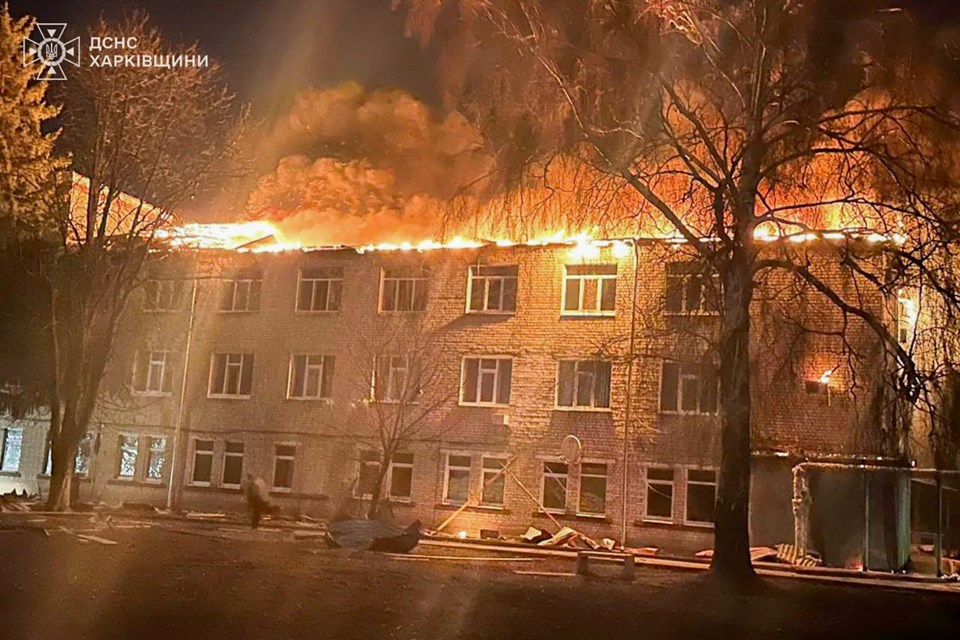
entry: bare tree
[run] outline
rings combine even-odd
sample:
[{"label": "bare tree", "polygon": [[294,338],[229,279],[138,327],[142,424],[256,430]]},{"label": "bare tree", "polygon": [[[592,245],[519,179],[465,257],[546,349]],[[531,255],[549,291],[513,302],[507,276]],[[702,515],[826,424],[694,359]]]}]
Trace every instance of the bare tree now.
[{"label": "bare tree", "polygon": [[[440,2],[407,0],[410,30],[425,38],[436,37],[443,47],[449,101],[480,123],[507,169],[566,153],[636,194],[641,205],[620,217],[639,231],[666,227],[688,245],[702,263],[719,276],[721,292],[718,346],[722,452],[716,510],[714,574],[740,583],[752,580],[748,534],[751,439],[751,307],[759,280],[776,271],[797,276],[844,316],[861,321],[873,332],[890,359],[903,399],[919,401],[926,383],[910,351],[897,338],[886,309],[863,305],[855,291],[891,292],[920,280],[948,305],[957,300],[950,270],[938,270],[952,259],[948,241],[955,236],[954,153],[957,129],[947,79],[951,34],[931,35],[899,12],[879,12],[875,3],[785,2],[781,0],[462,0],[446,10],[459,12],[458,29],[433,31],[443,20]],[[866,230],[861,238],[885,253],[881,261],[858,242],[831,243],[831,261],[844,266],[856,283],[847,289],[821,276],[807,254],[787,242],[765,244],[766,237],[817,238],[822,229]]]},{"label": "bare tree", "polygon": [[100,386],[129,295],[143,283],[145,262],[163,259],[162,234],[174,221],[174,209],[189,200],[201,184],[215,179],[229,152],[233,119],[232,101],[216,64],[200,66],[201,53],[196,46],[170,47],[143,16],[135,15],[114,24],[102,20],[91,28],[89,36],[136,39],[138,55],[183,55],[198,63],[193,66],[165,67],[80,65],[63,90],[63,144],[72,154],[75,171],[70,205],[58,213],[61,249],[44,270],[49,287],[50,344],[52,379],[49,393],[52,470],[48,509],[68,509],[75,455],[97,404]]}]

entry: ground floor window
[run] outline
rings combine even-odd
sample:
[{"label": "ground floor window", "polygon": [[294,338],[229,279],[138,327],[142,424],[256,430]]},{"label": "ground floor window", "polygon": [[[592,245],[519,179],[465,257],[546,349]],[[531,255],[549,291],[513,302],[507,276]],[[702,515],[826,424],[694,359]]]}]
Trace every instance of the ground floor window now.
[{"label": "ground floor window", "polygon": [[369,450],[364,450],[360,452],[359,475],[355,494],[357,497],[368,498],[372,497],[379,475],[381,463],[381,457],[379,451]]},{"label": "ground floor window", "polygon": [[232,487],[238,487],[242,484],[243,471],[244,449],[244,443],[240,442],[228,442],[225,443],[222,478],[221,486]]},{"label": "ground floor window", "polygon": [[481,490],[481,504],[487,506],[504,506],[504,501],[505,483],[506,475],[504,471],[507,463],[507,457],[491,456],[484,456],[482,459],[483,475],[483,482]]},{"label": "ground floor window", "polygon": [[296,446],[292,444],[277,444],[275,448],[273,484],[273,489],[284,490],[291,490],[293,485],[293,476],[296,450]]},{"label": "ground floor window", "polygon": [[443,503],[448,504],[462,504],[468,501],[471,469],[471,457],[467,455],[448,454],[446,460]]},{"label": "ground floor window", "polygon": [[124,434],[119,436],[118,443],[118,458],[117,477],[121,479],[126,479],[131,480],[135,478],[138,453],[138,435],[132,435]]},{"label": "ground floor window", "polygon": [[568,469],[568,464],[557,462],[543,462],[542,485],[541,489],[543,507],[549,511],[564,512],[566,508]]},{"label": "ground floor window", "polygon": [[413,464],[414,456],[410,453],[395,453],[392,458],[389,471],[390,481],[389,485],[390,487],[389,495],[390,499],[407,500],[411,499]]},{"label": "ground floor window", "polygon": [[165,463],[167,440],[165,437],[147,437],[148,449],[148,461],[146,471],[146,481],[159,482],[163,480],[163,468]]},{"label": "ground floor window", "polygon": [[581,469],[579,507],[579,513],[593,515],[605,515],[607,484],[607,465],[603,463],[581,463]]},{"label": "ground floor window", "polygon": [[191,483],[199,485],[209,485],[212,477],[212,472],[214,449],[214,440],[201,440],[199,439],[194,441],[194,450],[193,469],[191,477]]},{"label": "ground floor window", "polygon": [[716,485],[716,475],[715,470],[689,469],[687,475],[686,521],[695,524],[713,524],[715,517]]},{"label": "ground floor window", "polygon": [[[82,477],[88,475],[90,462],[96,442],[94,434],[88,433],[84,435],[78,449],[75,464],[75,475]],[[52,474],[52,456],[51,443],[48,435],[45,446],[44,458],[42,474],[48,476]]]},{"label": "ground floor window", "polygon": [[673,469],[654,467],[649,467],[647,471],[645,503],[644,508],[644,518],[650,520],[671,521],[673,516],[673,504],[674,474]]},{"label": "ground floor window", "polygon": [[22,448],[23,428],[4,428],[0,434],[0,471],[7,472],[15,472],[19,471]]}]

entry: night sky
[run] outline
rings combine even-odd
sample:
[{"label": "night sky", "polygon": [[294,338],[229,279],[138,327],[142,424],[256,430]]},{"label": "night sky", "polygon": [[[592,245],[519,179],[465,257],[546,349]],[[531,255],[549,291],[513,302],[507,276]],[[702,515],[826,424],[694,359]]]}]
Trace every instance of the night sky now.
[{"label": "night sky", "polygon": [[67,22],[71,33],[79,36],[83,26],[102,13],[109,18],[137,8],[146,9],[168,39],[199,42],[204,51],[224,62],[231,86],[241,99],[251,102],[257,114],[270,117],[285,107],[296,92],[309,86],[324,87],[352,78],[371,88],[403,88],[429,103],[435,98],[433,63],[430,52],[421,50],[418,42],[403,36],[403,15],[390,10],[389,0],[44,0],[10,0],[13,15],[33,14],[40,22]]}]

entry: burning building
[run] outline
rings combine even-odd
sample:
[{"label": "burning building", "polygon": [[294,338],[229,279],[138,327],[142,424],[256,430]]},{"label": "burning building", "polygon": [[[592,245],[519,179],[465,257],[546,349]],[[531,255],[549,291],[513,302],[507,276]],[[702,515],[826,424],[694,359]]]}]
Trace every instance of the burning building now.
[{"label": "burning building", "polygon": [[[167,237],[182,249],[152,267],[127,313],[95,417],[76,461],[80,500],[113,504],[129,502],[188,509],[242,510],[240,487],[246,472],[262,476],[282,510],[329,517],[350,500],[368,501],[377,492],[393,516],[476,535],[483,529],[515,534],[529,526],[569,525],[589,535],[684,552],[710,546],[720,446],[716,360],[717,278],[699,265],[686,243],[661,238],[596,241],[558,238],[532,243],[455,242],[448,245],[300,248],[263,240],[237,248],[205,239],[199,226]],[[793,541],[791,466],[802,460],[856,460],[883,454],[875,432],[890,404],[883,382],[884,355],[872,333],[784,275],[763,281],[754,333],[754,472],[750,531],[755,545]],[[5,424],[2,486],[44,492],[50,467],[45,420],[37,415]],[[827,259],[837,242],[869,246],[894,240],[850,234],[810,234],[798,239],[769,239],[781,250],[803,252],[840,291],[854,286],[851,275]],[[896,324],[897,301],[876,295],[861,302]],[[251,223],[242,231],[256,237],[264,230]]]}]

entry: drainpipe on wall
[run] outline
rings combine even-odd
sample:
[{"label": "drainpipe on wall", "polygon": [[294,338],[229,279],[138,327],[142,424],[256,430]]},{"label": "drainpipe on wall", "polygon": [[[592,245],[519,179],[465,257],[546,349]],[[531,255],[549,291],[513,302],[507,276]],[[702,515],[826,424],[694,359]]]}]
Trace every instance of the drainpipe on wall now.
[{"label": "drainpipe on wall", "polygon": [[184,352],[184,358],[179,403],[175,425],[166,503],[166,510],[172,509],[175,485],[180,475],[177,470],[178,456],[180,445],[182,426],[184,418],[190,355],[191,351],[192,337],[195,321],[196,307],[198,291],[198,281],[199,259],[194,270],[189,321]]},{"label": "drainpipe on wall", "polygon": [[628,462],[630,439],[629,441],[632,410],[634,359],[635,355],[636,311],[637,304],[639,261],[637,242],[635,238],[629,241],[633,248],[634,260],[634,271],[629,342],[628,351],[628,363],[624,420],[623,451],[621,487],[622,500],[621,527],[621,549],[625,548],[626,544],[628,511],[629,466]]}]

